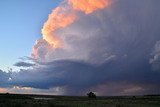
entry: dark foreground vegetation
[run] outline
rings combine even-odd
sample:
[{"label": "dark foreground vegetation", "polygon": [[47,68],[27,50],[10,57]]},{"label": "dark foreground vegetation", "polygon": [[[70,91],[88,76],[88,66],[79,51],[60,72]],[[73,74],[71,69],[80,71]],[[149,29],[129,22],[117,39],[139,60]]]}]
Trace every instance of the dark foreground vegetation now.
[{"label": "dark foreground vegetation", "polygon": [[80,97],[59,96],[54,96],[36,95],[27,95],[9,94],[0,94],[0,107],[160,107],[160,96],[151,95],[145,96],[131,96],[107,97],[98,97],[94,98]]}]

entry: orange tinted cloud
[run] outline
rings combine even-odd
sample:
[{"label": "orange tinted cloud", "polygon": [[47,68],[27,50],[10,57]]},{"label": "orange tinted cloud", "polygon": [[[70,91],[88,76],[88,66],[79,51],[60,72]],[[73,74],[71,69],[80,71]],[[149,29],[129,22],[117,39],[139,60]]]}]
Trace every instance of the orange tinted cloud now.
[{"label": "orange tinted cloud", "polygon": [[[67,0],[66,4],[62,6],[60,6],[54,9],[50,15],[49,15],[48,19],[44,24],[43,28],[42,29],[42,36],[43,36],[42,40],[43,42],[40,41],[36,42],[35,46],[33,47],[32,56],[33,57],[37,59],[42,56],[44,59],[45,57],[45,56],[49,50],[52,45],[52,48],[61,48],[63,44],[63,40],[57,35],[56,36],[56,31],[59,29],[64,28],[69,25],[73,23],[75,20],[79,18],[76,10],[84,12],[86,14],[92,13],[94,11],[98,9],[101,9],[105,7],[106,5],[107,7],[109,3],[108,1],[110,0]],[[44,40],[45,40],[49,45],[44,45]],[[46,52],[44,52],[41,51],[43,49],[40,47],[47,48],[43,50]],[[41,52],[45,54],[42,55],[39,55],[40,52]],[[43,44],[43,46],[42,47],[41,43]],[[40,50],[39,52],[39,49],[42,49]]]},{"label": "orange tinted cloud", "polygon": [[109,4],[109,0],[68,0],[68,7],[58,7],[52,11],[52,12],[49,16],[47,21],[45,23],[42,30],[43,39],[44,39],[55,48],[61,47],[62,43],[62,42],[59,37],[55,34],[55,31],[61,28],[63,28],[69,25],[75,21],[78,16],[77,16],[75,11],[78,10],[80,10],[86,13],[87,14],[91,13],[96,10],[99,9],[101,9],[105,7]]},{"label": "orange tinted cloud", "polygon": [[63,28],[72,23],[73,23],[76,18],[76,16],[71,10],[71,13],[66,12],[68,13],[66,13],[64,9],[61,7],[57,7],[49,16],[47,21],[45,23],[42,30],[43,39],[45,39],[48,43],[52,44],[55,48],[57,48],[61,46],[61,41],[59,37],[58,39],[58,35],[57,37],[54,32],[58,29]]},{"label": "orange tinted cloud", "polygon": [[98,9],[102,9],[109,5],[110,1],[109,3],[109,0],[68,0],[69,4],[71,4],[75,10],[79,10],[85,12],[87,14],[91,13],[96,10]]},{"label": "orange tinted cloud", "polygon": [[0,88],[0,93],[8,92],[6,91],[8,90],[4,88]]}]

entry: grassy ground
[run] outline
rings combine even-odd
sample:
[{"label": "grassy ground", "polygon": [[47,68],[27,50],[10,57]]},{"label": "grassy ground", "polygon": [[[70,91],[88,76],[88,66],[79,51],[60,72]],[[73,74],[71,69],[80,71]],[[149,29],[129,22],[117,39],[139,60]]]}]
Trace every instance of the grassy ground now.
[{"label": "grassy ground", "polygon": [[[44,96],[26,95],[17,95],[5,94],[1,94],[0,97],[0,107],[160,107],[160,96],[148,96],[124,97],[98,97],[95,99],[90,99],[86,97],[74,97],[56,96]],[[35,98],[53,98],[51,99],[33,99]]]}]

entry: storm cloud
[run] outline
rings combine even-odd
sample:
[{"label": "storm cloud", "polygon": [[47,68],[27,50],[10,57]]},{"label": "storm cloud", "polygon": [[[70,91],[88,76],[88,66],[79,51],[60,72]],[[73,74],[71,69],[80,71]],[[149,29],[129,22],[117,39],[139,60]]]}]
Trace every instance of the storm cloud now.
[{"label": "storm cloud", "polygon": [[[100,66],[94,66],[83,62],[67,61],[56,61],[45,64],[42,65],[44,66],[36,69],[25,70],[21,70],[19,73],[14,73],[11,75],[12,81],[9,81],[10,84],[14,84],[16,86],[26,87],[30,87],[40,89],[48,89],[56,87],[60,87],[64,89],[65,93],[63,94],[72,95],[85,95],[83,94],[90,90],[99,91],[96,93],[100,93],[100,95],[118,95],[122,94],[123,91],[128,90],[125,94],[130,94],[129,92],[133,90],[138,87],[138,89],[141,89],[139,93],[143,94],[150,94],[159,93],[159,90],[160,72],[155,72],[151,71],[152,67],[149,63],[141,63],[143,62],[137,63],[129,62],[128,59],[124,58],[124,59],[108,62]],[[117,90],[112,91],[111,87],[117,89]],[[102,86],[101,90],[98,90],[101,86],[102,84]],[[111,91],[107,93],[108,89],[109,90]],[[123,88],[120,91],[119,88]],[[136,90],[134,91],[139,91],[140,90]],[[138,94],[137,92],[133,93]]]}]

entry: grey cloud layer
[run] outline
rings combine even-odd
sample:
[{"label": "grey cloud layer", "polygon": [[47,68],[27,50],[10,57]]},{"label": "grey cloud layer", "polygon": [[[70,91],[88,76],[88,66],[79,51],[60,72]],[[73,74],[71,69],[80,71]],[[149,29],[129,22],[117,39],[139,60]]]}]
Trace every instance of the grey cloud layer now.
[{"label": "grey cloud layer", "polygon": [[[18,73],[13,73],[9,76],[12,78],[12,81],[8,81],[8,84],[11,85],[38,88],[43,89],[47,89],[55,87],[63,87],[67,88],[65,94],[74,95],[78,94],[82,96],[82,92],[85,92],[91,88],[93,89],[91,90],[95,90],[97,89],[101,94],[106,90],[109,85],[110,89],[112,87],[116,87],[117,90],[125,86],[124,90],[120,90],[115,92],[113,91],[108,92],[110,93],[103,93],[103,95],[108,94],[106,95],[118,94],[123,91],[128,89],[126,88],[132,84],[135,89],[134,85],[140,87],[145,90],[142,90],[141,89],[141,94],[144,92],[153,94],[154,93],[159,93],[158,89],[160,88],[159,86],[160,86],[159,82],[160,80],[159,75],[160,77],[160,72],[155,72],[151,71],[151,66],[147,63],[140,62],[138,63],[128,62],[128,59],[124,59],[108,62],[100,66],[96,66],[96,67],[83,62],[65,61],[59,61],[50,63],[43,65],[43,67],[37,69],[27,70],[22,70]],[[105,85],[105,88],[101,88],[99,91],[96,87],[100,85]]]},{"label": "grey cloud layer", "polygon": [[21,67],[31,67],[35,65],[35,64],[30,63],[26,62],[23,62],[22,61],[15,63],[14,66]]}]

